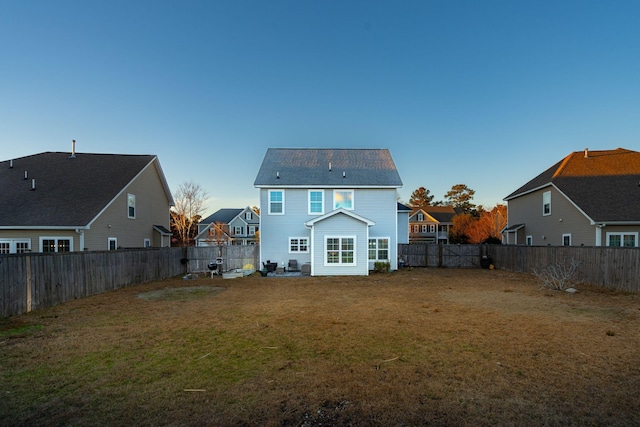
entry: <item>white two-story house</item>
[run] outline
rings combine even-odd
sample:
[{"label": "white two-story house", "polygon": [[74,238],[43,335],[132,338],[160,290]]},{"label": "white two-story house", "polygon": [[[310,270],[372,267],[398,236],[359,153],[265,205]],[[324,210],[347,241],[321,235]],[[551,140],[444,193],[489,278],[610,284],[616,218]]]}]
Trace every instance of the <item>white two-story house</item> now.
[{"label": "white two-story house", "polygon": [[402,183],[389,151],[384,149],[271,149],[267,150],[254,184],[260,191],[260,256],[262,262],[270,261],[286,268],[292,259],[300,266],[308,263],[311,275],[367,275],[377,261],[389,262],[392,270],[397,269],[399,230],[398,226],[401,221],[400,241],[405,242],[407,231],[406,220],[407,212],[399,212],[397,200],[397,192]]}]

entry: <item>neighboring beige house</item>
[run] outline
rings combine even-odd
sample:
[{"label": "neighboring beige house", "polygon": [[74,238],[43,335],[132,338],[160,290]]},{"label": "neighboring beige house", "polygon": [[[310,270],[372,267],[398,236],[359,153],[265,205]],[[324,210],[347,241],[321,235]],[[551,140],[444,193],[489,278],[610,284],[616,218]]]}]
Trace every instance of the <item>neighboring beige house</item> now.
[{"label": "neighboring beige house", "polygon": [[591,151],[587,150],[572,153],[506,197],[508,209],[508,226],[502,231],[504,244],[532,245],[615,246],[638,247],[640,228],[640,152],[619,148],[614,150]]},{"label": "neighboring beige house", "polygon": [[461,209],[450,206],[429,206],[424,208],[414,209],[409,218],[409,239],[411,243],[440,243],[449,244],[449,233],[453,223],[453,217],[463,211]]},{"label": "neighboring beige house", "polygon": [[260,217],[250,206],[243,209],[223,208],[199,222],[198,227],[198,234],[195,238],[196,242],[196,246],[208,246],[225,245],[229,244],[234,245],[253,245],[259,243],[258,233],[260,222]]},{"label": "neighboring beige house", "polygon": [[74,148],[71,153],[57,152],[47,152],[0,162],[0,253],[49,252],[67,252],[93,250],[111,250],[121,248],[161,247],[170,246],[170,208],[173,204],[173,199],[157,157],[153,155],[128,155],[76,153]]}]

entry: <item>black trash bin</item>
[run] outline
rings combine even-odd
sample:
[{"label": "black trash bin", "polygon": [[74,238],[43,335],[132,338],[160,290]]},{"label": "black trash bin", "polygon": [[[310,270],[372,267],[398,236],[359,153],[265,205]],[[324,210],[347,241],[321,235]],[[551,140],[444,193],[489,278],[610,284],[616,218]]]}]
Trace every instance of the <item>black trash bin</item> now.
[{"label": "black trash bin", "polygon": [[488,256],[483,256],[480,262],[481,268],[485,269],[489,269],[492,263],[492,258]]}]

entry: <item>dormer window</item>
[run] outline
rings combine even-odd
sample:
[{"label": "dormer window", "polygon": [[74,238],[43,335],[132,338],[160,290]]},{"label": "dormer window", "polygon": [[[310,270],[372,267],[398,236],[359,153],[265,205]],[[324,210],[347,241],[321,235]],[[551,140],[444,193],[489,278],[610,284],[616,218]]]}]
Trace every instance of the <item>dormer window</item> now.
[{"label": "dormer window", "polygon": [[250,212],[246,212],[245,217],[246,220],[252,220],[252,213]]},{"label": "dormer window", "polygon": [[418,213],[417,216],[417,221],[420,222],[424,221],[424,214],[422,213]]}]

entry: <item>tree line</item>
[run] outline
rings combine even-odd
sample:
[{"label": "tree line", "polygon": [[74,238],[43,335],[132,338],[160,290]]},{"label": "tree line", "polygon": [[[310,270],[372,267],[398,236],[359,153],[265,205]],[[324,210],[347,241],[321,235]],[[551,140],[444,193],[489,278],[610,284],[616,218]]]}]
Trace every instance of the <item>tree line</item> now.
[{"label": "tree line", "polygon": [[449,237],[449,243],[467,243],[471,244],[486,243],[501,243],[501,230],[507,225],[507,206],[501,203],[489,208],[472,203],[476,191],[463,184],[455,184],[444,196],[444,200],[434,201],[435,196],[431,194],[429,190],[424,187],[420,187],[412,192],[408,205],[414,210],[422,209],[427,211],[429,206],[452,206],[460,212],[453,217],[453,224],[450,230]]}]

